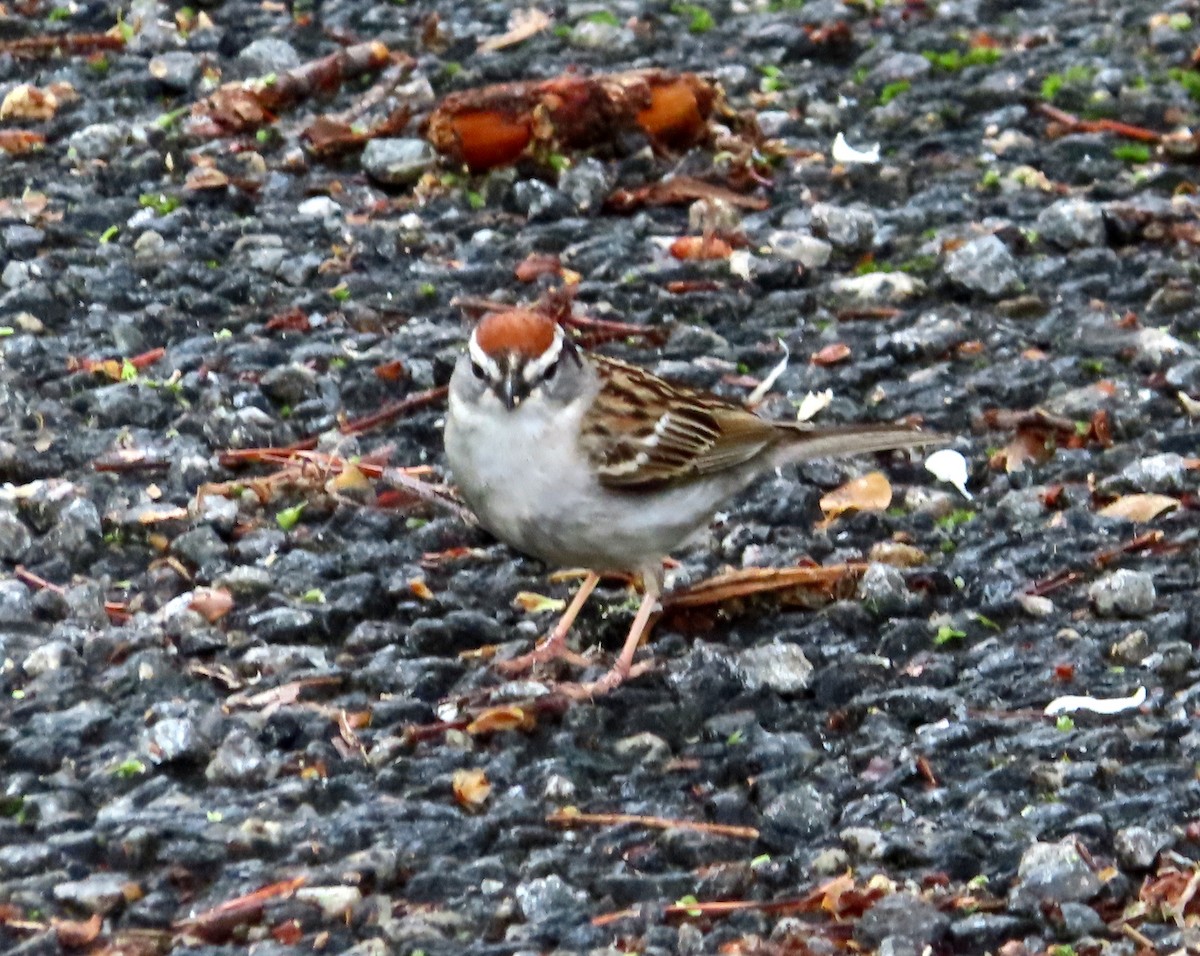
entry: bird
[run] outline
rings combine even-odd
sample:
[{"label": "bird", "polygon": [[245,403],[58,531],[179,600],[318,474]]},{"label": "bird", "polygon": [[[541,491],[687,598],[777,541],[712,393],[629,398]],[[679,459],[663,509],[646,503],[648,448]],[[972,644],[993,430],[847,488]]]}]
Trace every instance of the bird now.
[{"label": "bird", "polygon": [[529,653],[495,665],[505,675],[518,675],[554,658],[584,665],[588,660],[568,649],[567,634],[604,572],[631,573],[642,578],[643,595],[618,659],[602,677],[588,683],[562,682],[557,688],[574,699],[602,696],[647,669],[633,659],[662,595],[664,558],[710,521],[725,503],[770,471],[805,460],[942,444],[945,436],[892,424],[859,424],[825,427],[769,420],[716,395],[662,378],[646,368],[579,347],[555,318],[529,307],[512,307],[485,314],[474,327],[450,377],[444,432],[445,456],[460,494],[486,530],[509,546],[552,567],[587,569],[581,586],[548,636]]}]

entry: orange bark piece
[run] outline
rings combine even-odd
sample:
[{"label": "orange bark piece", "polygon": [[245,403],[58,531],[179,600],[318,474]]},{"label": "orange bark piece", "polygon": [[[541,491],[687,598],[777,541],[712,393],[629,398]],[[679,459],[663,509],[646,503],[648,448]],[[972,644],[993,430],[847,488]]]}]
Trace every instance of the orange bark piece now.
[{"label": "orange bark piece", "polygon": [[682,260],[709,260],[728,259],[733,250],[729,243],[719,237],[707,236],[685,236],[677,239],[670,245],[670,252],[673,257]]},{"label": "orange bark piece", "polygon": [[546,150],[582,149],[613,141],[621,131],[640,127],[658,148],[679,149],[693,145],[708,134],[707,122],[719,98],[719,90],[694,74],[650,69],[589,76],[565,74],[546,81],[509,83],[456,92],[445,97],[429,118],[425,134],[435,148],[479,172],[514,161],[521,156]]},{"label": "orange bark piece", "polygon": [[532,136],[532,123],[526,118],[505,116],[500,110],[477,110],[456,115],[450,118],[449,122],[462,159],[471,169],[484,170],[511,163],[517,159],[528,145]]},{"label": "orange bark piece", "polygon": [[695,142],[703,132],[705,122],[698,99],[696,85],[688,81],[695,78],[688,74],[652,87],[650,91],[650,105],[637,114],[638,125],[652,138],[666,144],[678,147],[685,147]]}]

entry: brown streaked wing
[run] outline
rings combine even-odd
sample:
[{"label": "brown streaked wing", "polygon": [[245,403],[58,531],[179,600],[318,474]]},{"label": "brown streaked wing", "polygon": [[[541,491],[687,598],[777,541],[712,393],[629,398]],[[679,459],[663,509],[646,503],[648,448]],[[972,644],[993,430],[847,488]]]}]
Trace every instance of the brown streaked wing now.
[{"label": "brown streaked wing", "polygon": [[751,413],[706,392],[665,381],[639,367],[604,356],[593,355],[588,358],[595,363],[604,385],[583,421],[581,443],[603,486],[626,489],[651,489],[733,467],[750,460],[781,438],[778,428]]}]

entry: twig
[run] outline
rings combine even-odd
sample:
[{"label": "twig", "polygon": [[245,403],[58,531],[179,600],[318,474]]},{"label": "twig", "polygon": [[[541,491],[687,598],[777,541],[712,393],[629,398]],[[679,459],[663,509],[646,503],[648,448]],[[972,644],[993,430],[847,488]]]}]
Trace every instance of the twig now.
[{"label": "twig", "polygon": [[569,827],[580,825],[613,826],[628,824],[663,830],[678,829],[705,833],[716,836],[755,840],[759,838],[759,829],[751,827],[708,823],[695,821],[681,820],[649,815],[625,814],[587,813],[557,811],[546,816],[546,823]]},{"label": "twig", "polygon": [[408,413],[443,400],[448,392],[448,386],[440,386],[420,392],[388,405],[372,414],[344,422],[338,427],[343,434],[359,434],[388,423]]},{"label": "twig", "polygon": [[1082,120],[1072,114],[1044,102],[1039,102],[1036,106],[1037,110],[1052,120],[1063,125],[1069,132],[1109,132],[1127,139],[1155,144],[1162,143],[1163,134],[1141,127],[1110,119]]},{"label": "twig", "polygon": [[54,584],[34,573],[30,571],[22,565],[17,565],[14,569],[14,575],[20,580],[38,590],[48,590],[60,595],[65,595],[66,591],[62,586]]}]

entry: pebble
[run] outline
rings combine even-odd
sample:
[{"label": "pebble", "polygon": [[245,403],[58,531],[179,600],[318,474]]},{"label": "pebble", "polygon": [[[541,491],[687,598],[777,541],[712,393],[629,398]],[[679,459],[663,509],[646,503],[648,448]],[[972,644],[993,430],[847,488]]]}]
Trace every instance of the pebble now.
[{"label": "pebble", "polygon": [[1036,225],[1040,236],[1048,242],[1065,249],[1102,245],[1106,238],[1103,212],[1096,203],[1076,198],[1064,198],[1055,202],[1041,211],[1036,218]]},{"label": "pebble", "polygon": [[1068,902],[1086,901],[1096,896],[1102,888],[1101,880],[1080,854],[1074,838],[1069,837],[1057,843],[1035,842],[1022,855],[1018,868],[1017,881],[1010,895],[1010,904],[1022,911],[1038,905],[1043,901]]},{"label": "pebble", "polygon": [[22,661],[21,668],[29,678],[34,678],[50,672],[58,670],[73,662],[78,662],[79,658],[73,647],[64,641],[58,640],[52,640],[39,645]]},{"label": "pebble", "polygon": [[896,567],[872,561],[867,567],[858,585],[858,598],[872,614],[882,618],[892,617],[897,615],[913,602],[903,574]]},{"label": "pebble", "polygon": [[1120,866],[1137,871],[1147,871],[1151,869],[1160,852],[1170,847],[1173,841],[1169,834],[1152,830],[1146,826],[1134,825],[1119,829],[1113,838],[1113,846]]},{"label": "pebble", "polygon": [[855,940],[867,948],[882,951],[885,947],[898,954],[902,952],[919,954],[928,946],[935,946],[947,935],[950,919],[931,904],[910,893],[898,892],[879,899],[858,921],[854,929]]},{"label": "pebble", "polygon": [[921,293],[926,289],[923,281],[903,272],[874,272],[859,276],[837,279],[829,283],[829,291],[835,296],[843,300],[861,303],[901,303]]},{"label": "pebble", "polygon": [[1120,569],[1095,581],[1088,589],[1088,595],[1098,615],[1106,617],[1117,615],[1136,617],[1146,616],[1153,611],[1156,598],[1156,591],[1153,577],[1149,572]]},{"label": "pebble", "polygon": [[163,764],[183,760],[197,759],[205,755],[207,751],[192,720],[185,717],[170,717],[159,720],[146,731],[145,738],[146,750],[154,764]]},{"label": "pebble", "polygon": [[606,199],[612,190],[613,182],[609,166],[593,157],[588,156],[577,159],[559,175],[558,188],[574,204],[576,211],[585,214],[596,214],[600,212]]},{"label": "pebble", "polygon": [[96,873],[79,880],[68,881],[55,886],[53,893],[55,899],[88,913],[108,915],[141,894],[138,886],[125,874],[117,872]]},{"label": "pebble", "polygon": [[151,58],[148,65],[150,75],[168,89],[174,92],[183,93],[190,91],[199,76],[201,67],[200,58],[192,52],[180,50],[161,53]]},{"label": "pebble", "polygon": [[251,42],[238,53],[237,59],[250,76],[262,76],[281,73],[299,66],[302,61],[300,55],[290,43],[278,37],[261,37]]},{"label": "pebble", "polygon": [[438,157],[432,146],[426,140],[407,138],[380,138],[371,140],[363,151],[360,162],[364,171],[375,181],[390,186],[405,186],[413,184],[438,163]]},{"label": "pebble", "polygon": [[874,238],[877,227],[875,216],[869,209],[857,207],[846,207],[821,202],[813,204],[811,212],[812,231],[828,240],[834,247],[845,250],[859,251],[869,248]]},{"label": "pebble", "polygon": [[14,580],[0,580],[0,625],[5,625],[10,627],[31,624],[33,615],[33,600],[28,587],[20,581]]},{"label": "pebble", "polygon": [[971,240],[948,254],[945,260],[944,269],[949,279],[966,290],[994,298],[1015,294],[1024,287],[1015,258],[1002,241],[993,234]]},{"label": "pebble", "polygon": [[581,916],[589,901],[586,893],[569,884],[556,874],[522,881],[514,890],[514,896],[521,913],[528,922],[536,924],[554,918],[558,920]]},{"label": "pebble", "polygon": [[766,845],[777,850],[794,847],[796,843],[811,839],[828,828],[834,818],[835,810],[827,794],[823,793],[811,784],[803,784],[780,794],[770,801],[762,812],[761,838]]},{"label": "pebble", "polygon": [[793,694],[809,688],[812,680],[813,666],[799,646],[791,643],[775,642],[750,648],[736,654],[735,665],[738,673],[748,690],[766,688],[780,694]]},{"label": "pebble", "polygon": [[823,268],[829,262],[833,247],[831,243],[817,237],[806,231],[794,230],[781,230],[770,233],[767,238],[767,243],[772,253],[782,259],[798,262],[807,269],[814,270]]},{"label": "pebble", "polygon": [[506,208],[524,217],[531,222],[542,221],[557,221],[571,216],[574,211],[574,203],[565,194],[541,180],[529,179],[522,179],[513,184],[505,197]]},{"label": "pebble", "polygon": [[79,160],[112,160],[123,147],[132,142],[141,140],[143,136],[125,124],[113,122],[93,123],[72,134],[68,139],[68,146]]},{"label": "pebble", "polygon": [[206,779],[213,783],[247,786],[262,784],[267,776],[268,765],[260,745],[243,729],[234,727],[217,748],[205,771]]}]

